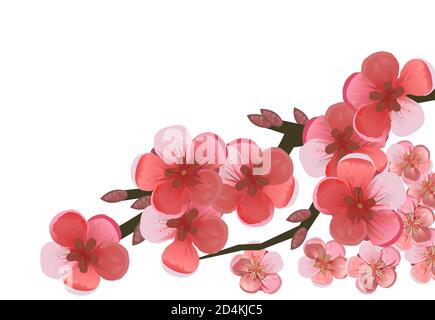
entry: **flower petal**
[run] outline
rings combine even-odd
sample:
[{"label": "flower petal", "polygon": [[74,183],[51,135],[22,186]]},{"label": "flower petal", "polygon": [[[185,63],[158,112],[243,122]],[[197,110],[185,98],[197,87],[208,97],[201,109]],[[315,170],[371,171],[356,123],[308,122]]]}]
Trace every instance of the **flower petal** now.
[{"label": "flower petal", "polygon": [[328,241],[330,242],[326,243],[326,254],[330,256],[331,258],[329,259],[333,260],[339,257],[344,257],[345,255],[345,249],[343,245],[335,241]]},{"label": "flower petal", "polygon": [[359,149],[358,148],[358,153],[366,154],[370,157],[374,164],[377,172],[382,172],[385,168],[388,162],[388,159],[384,152],[380,149],[379,148],[371,147],[366,146]]},{"label": "flower petal", "polygon": [[165,181],[165,171],[169,166],[156,155],[151,153],[148,153],[141,156],[138,161],[135,169],[134,174],[135,182],[138,187],[143,190],[150,191],[154,190],[158,185]]},{"label": "flower petal", "polygon": [[307,278],[311,278],[321,271],[320,270],[319,268],[314,267],[314,260],[307,257],[301,257],[298,264],[298,269],[301,276]]},{"label": "flower petal", "polygon": [[193,242],[197,248],[201,251],[205,253],[216,253],[224,247],[226,242],[228,238],[228,228],[225,222],[220,218],[213,216],[208,215],[200,219],[195,220],[192,224],[197,228],[197,232],[191,235]]},{"label": "flower petal", "polygon": [[411,248],[414,243],[414,241],[412,235],[404,229],[398,240],[396,241],[395,245],[401,249],[402,250],[408,250]]},{"label": "flower petal", "polygon": [[162,213],[169,215],[176,215],[186,210],[190,202],[189,193],[187,189],[183,186],[176,188],[174,188],[171,181],[167,181],[156,188],[153,193],[151,198],[152,204],[156,209]]},{"label": "flower petal", "polygon": [[417,242],[420,243],[428,241],[431,239],[431,232],[429,228],[428,227],[425,227],[421,228],[417,228],[413,230],[412,235],[413,239]]},{"label": "flower petal", "polygon": [[422,246],[414,245],[411,249],[405,252],[405,256],[406,260],[412,264],[417,264],[423,261],[424,263],[426,250],[424,246]]},{"label": "flower petal", "polygon": [[416,102],[405,96],[397,100],[399,104],[400,104],[401,108],[399,112],[391,112],[392,130],[397,136],[406,136],[412,134],[422,126],[424,122],[424,114],[423,110],[420,105]]},{"label": "flower petal", "polygon": [[283,262],[281,256],[276,252],[266,252],[261,262],[265,272],[271,274],[279,272],[283,267]]},{"label": "flower petal", "polygon": [[250,275],[251,274],[246,274],[242,276],[240,280],[240,285],[241,289],[248,293],[255,293],[261,289],[261,281],[257,278],[252,279]]},{"label": "flower petal", "polygon": [[395,173],[400,176],[402,175],[403,169],[402,163],[403,163],[405,157],[407,152],[403,145],[399,143],[391,145],[387,152],[387,154],[389,161],[389,170]]},{"label": "flower petal", "polygon": [[393,211],[389,211],[376,211],[374,215],[371,219],[367,221],[367,232],[369,240],[375,245],[382,246],[388,246],[393,244],[397,241],[400,236],[403,229],[403,223],[401,219],[398,214]]},{"label": "flower petal", "polygon": [[264,279],[261,282],[261,287],[262,291],[268,294],[272,294],[276,292],[280,289],[282,282],[282,281],[279,275],[274,273],[275,274],[270,274],[266,275]]},{"label": "flower petal", "polygon": [[354,222],[351,221],[346,214],[337,214],[333,216],[330,225],[330,232],[335,241],[345,245],[356,245],[362,242],[367,236],[367,226],[365,221],[361,220]]},{"label": "flower petal", "polygon": [[94,267],[96,272],[103,278],[107,280],[117,280],[123,277],[127,271],[129,266],[129,256],[127,250],[121,245],[117,243],[112,244],[104,245],[95,250],[94,253],[98,258],[98,262]]},{"label": "flower petal", "polygon": [[254,197],[247,194],[243,195],[238,204],[237,211],[239,217],[242,222],[248,225],[253,226],[260,226],[265,224],[270,221],[273,215],[274,209],[272,202],[269,198],[265,193],[261,191],[257,191]]},{"label": "flower petal", "polygon": [[365,106],[372,104],[374,102],[370,98],[370,93],[377,90],[374,84],[373,84],[360,73],[354,73],[347,79],[343,88],[343,97],[345,102],[349,105],[353,107],[358,109]]},{"label": "flower petal", "polygon": [[317,209],[321,212],[327,214],[342,214],[346,212],[347,208],[344,202],[345,197],[350,194],[348,187],[340,179],[336,178],[326,178],[318,183],[314,192],[314,204]]},{"label": "flower petal", "polygon": [[369,242],[365,242],[360,245],[359,252],[359,257],[363,259],[366,263],[370,263],[374,260],[375,261],[379,260],[381,257],[381,252],[382,248],[374,245]]},{"label": "flower petal", "polygon": [[50,242],[43,246],[40,257],[41,265],[42,270],[46,276],[53,278],[58,279],[64,276],[71,271],[70,267],[67,264],[66,256],[71,252],[66,248],[52,242]]},{"label": "flower petal", "polygon": [[326,252],[326,250],[325,243],[319,238],[313,238],[306,241],[303,248],[306,256],[311,259],[315,259],[319,257],[320,256],[324,256]]},{"label": "flower petal", "polygon": [[247,273],[250,267],[252,266],[249,259],[244,255],[243,254],[239,254],[235,256],[234,256],[231,262],[231,271],[236,275],[242,276]]},{"label": "flower petal", "polygon": [[[353,121],[355,113],[355,109],[343,102],[339,102],[329,107],[327,111],[325,116],[329,125],[330,129],[337,129],[342,132],[348,127],[352,128],[353,124]],[[330,135],[331,137],[331,132]]]},{"label": "flower petal", "polygon": [[79,239],[84,240],[86,236],[87,230],[87,224],[85,220],[81,214],[76,211],[71,210],[62,212],[55,216],[51,222],[50,227],[50,232],[52,237],[55,242],[64,247],[70,248],[74,247],[74,240]]},{"label": "flower petal", "polygon": [[384,82],[394,82],[398,78],[399,70],[399,64],[397,60],[391,53],[385,52],[376,52],[365,59],[362,65],[361,71],[362,75],[366,78],[378,88],[383,88]]},{"label": "flower petal", "polygon": [[64,283],[69,287],[75,290],[82,291],[91,291],[97,288],[99,284],[100,280],[100,276],[91,265],[88,267],[88,271],[85,273],[81,272],[78,266],[74,266],[71,272],[68,276],[64,278]]},{"label": "flower petal", "polygon": [[357,256],[356,256],[349,258],[349,259],[347,263],[347,272],[350,277],[352,277],[357,278],[361,276],[363,270],[364,270],[363,266],[367,265],[367,264],[364,260]]},{"label": "flower petal", "polygon": [[294,193],[295,187],[295,181],[293,177],[292,177],[283,184],[272,185],[268,185],[262,188],[263,191],[271,200],[275,208],[283,208],[287,206],[290,202]]},{"label": "flower petal", "polygon": [[395,267],[398,265],[399,265],[401,258],[400,254],[397,250],[392,247],[386,247],[381,250],[381,258],[384,263],[388,266]]},{"label": "flower petal", "polygon": [[158,156],[162,159],[164,163],[169,164],[182,164],[185,159],[192,160],[193,156],[193,152],[191,149],[192,143],[190,135],[186,128],[182,126],[170,126],[162,129],[157,132],[154,139],[154,150]]},{"label": "flower petal", "polygon": [[148,206],[143,212],[141,216],[140,225],[140,232],[143,237],[148,241],[157,243],[165,241],[169,239],[174,238],[177,231],[175,228],[169,228],[167,225],[168,218],[160,214],[151,206]]},{"label": "flower petal", "polygon": [[333,277],[331,272],[327,271],[321,271],[312,277],[312,281],[316,284],[320,286],[328,286],[332,283]]},{"label": "flower petal", "polygon": [[326,146],[331,142],[327,140],[312,139],[308,141],[301,147],[299,155],[302,164],[304,169],[310,176],[315,177],[320,177],[325,175],[325,170],[327,165],[331,160],[334,156],[331,154],[327,154],[325,150]]},{"label": "flower petal", "polygon": [[429,227],[430,226],[434,223],[435,219],[434,213],[433,213],[432,209],[429,208],[424,206],[418,206],[414,213],[416,218],[419,218],[421,225],[421,226],[425,227]]},{"label": "flower petal", "polygon": [[262,167],[253,167],[253,175],[260,175],[267,179],[270,185],[282,184],[289,180],[293,173],[293,164],[289,154],[280,148],[272,147],[274,148],[267,149],[263,152]]},{"label": "flower petal", "polygon": [[331,129],[325,116],[320,116],[312,119],[305,125],[304,130],[304,144],[309,141],[314,139],[317,140],[324,140],[333,142],[331,135]]},{"label": "flower petal", "polygon": [[346,263],[347,259],[342,256],[340,256],[330,261],[331,270],[330,271],[333,276],[338,279],[342,279],[346,277],[347,276],[346,267]]},{"label": "flower petal", "polygon": [[422,262],[415,264],[411,269],[411,274],[415,280],[422,283],[426,283],[430,280],[431,276],[431,269],[429,265],[423,262]]},{"label": "flower petal", "polygon": [[219,196],[213,204],[213,207],[220,212],[227,213],[229,213],[235,210],[237,206],[237,204],[240,198],[243,194],[235,189],[235,188],[226,184],[222,184],[222,188]]},{"label": "flower petal", "polygon": [[409,94],[419,96],[423,96],[428,94],[432,91],[433,87],[433,80],[431,72],[431,67],[426,61],[419,59],[413,59],[406,63],[402,70],[400,74],[399,83],[405,90],[403,95],[407,95]]},{"label": "flower petal", "polygon": [[379,112],[376,109],[376,104],[372,104],[363,107],[357,111],[354,120],[354,128],[361,137],[366,140],[371,142],[375,142],[384,141],[390,130],[391,126],[391,121],[390,116],[388,111],[386,110]]},{"label": "flower petal", "polygon": [[192,242],[188,240],[182,241],[175,239],[164,251],[162,255],[162,260],[165,266],[179,273],[185,274],[189,274],[194,272],[198,268],[199,262],[199,257],[197,252],[195,248],[193,247]]},{"label": "flower petal", "polygon": [[208,164],[214,165],[217,168],[225,162],[226,156],[226,145],[224,141],[217,135],[210,132],[202,133],[193,139],[194,151],[195,152],[194,156],[195,162],[201,165]]},{"label": "flower petal", "polygon": [[369,193],[369,198],[373,198],[376,202],[375,209],[378,210],[386,210],[390,209],[395,210],[399,208],[406,200],[406,191],[402,182],[398,175],[394,173],[390,172],[383,172],[376,176],[373,180],[368,187]]},{"label": "flower petal", "polygon": [[190,197],[193,202],[202,205],[210,205],[214,203],[220,194],[222,186],[222,181],[219,175],[215,171],[211,170],[202,170],[197,173],[197,178],[199,182],[193,186],[189,188],[190,193]]},{"label": "flower petal", "polygon": [[388,288],[392,286],[395,283],[397,275],[396,274],[395,268],[391,267],[386,267],[382,269],[382,270],[377,276],[376,280],[379,286],[383,287],[384,288]]},{"label": "flower petal", "polygon": [[363,192],[368,189],[366,188],[372,180],[374,176],[376,170],[373,164],[368,157],[364,155],[365,158],[360,158],[359,154],[351,154],[341,159],[337,167],[337,174],[338,178],[347,183],[349,188],[352,190],[356,187],[362,188]]},{"label": "flower petal", "polygon": [[120,229],[118,225],[114,220],[109,217],[105,215],[97,215],[89,219],[87,223],[88,227],[87,234],[87,239],[96,239],[96,248],[106,243],[118,243],[121,238],[121,233]]}]

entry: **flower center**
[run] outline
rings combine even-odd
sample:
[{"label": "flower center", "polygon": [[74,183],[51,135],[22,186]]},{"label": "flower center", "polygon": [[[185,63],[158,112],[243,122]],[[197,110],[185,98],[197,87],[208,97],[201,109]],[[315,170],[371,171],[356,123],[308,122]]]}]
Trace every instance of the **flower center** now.
[{"label": "flower center", "polygon": [[177,229],[177,236],[178,240],[183,241],[185,240],[188,233],[192,234],[196,234],[198,230],[197,231],[197,227],[193,224],[193,222],[197,217],[199,213],[197,209],[193,208],[192,209],[182,216],[182,217],[174,219],[171,219],[167,221],[167,225],[169,228],[173,228]]},{"label": "flower center", "polygon": [[237,182],[235,186],[236,190],[241,191],[247,188],[248,194],[251,196],[255,196],[258,190],[269,184],[269,180],[263,176],[259,176],[253,175],[253,172],[251,168],[246,165],[242,165],[240,169],[240,171],[243,176],[241,180]]},{"label": "flower center", "polygon": [[430,247],[426,247],[425,262],[427,264],[431,267],[435,267],[435,246],[428,246]]},{"label": "flower center", "polygon": [[393,111],[397,112],[401,110],[401,107],[397,100],[398,98],[402,96],[404,92],[404,88],[401,86],[394,89],[391,81],[386,81],[383,86],[383,91],[374,91],[370,92],[369,97],[372,100],[377,101],[376,110],[379,112],[383,112],[384,110]]},{"label": "flower center", "polygon": [[385,267],[385,263],[380,259],[376,260],[373,260],[370,264],[372,274],[376,277],[377,277],[381,276],[383,272],[383,268]]},{"label": "flower center", "polygon": [[404,160],[402,163],[402,167],[404,168],[411,167],[409,168],[414,168],[416,165],[415,156],[413,152],[410,153],[405,155]]},{"label": "flower center", "polygon": [[96,245],[96,240],[91,237],[85,244],[82,239],[74,239],[74,248],[72,248],[70,252],[66,257],[67,261],[78,261],[79,265],[79,270],[83,273],[87,273],[89,264],[96,265],[98,262],[98,257],[92,254],[92,252]]},{"label": "flower center", "polygon": [[359,144],[351,139],[353,132],[353,127],[346,127],[341,133],[339,129],[334,129],[331,131],[331,135],[334,140],[334,142],[330,144],[325,147],[325,153],[330,154],[336,153],[340,159],[347,154],[355,151],[359,148]]},{"label": "flower center", "polygon": [[313,265],[314,267],[319,269],[322,271],[328,271],[332,269],[332,267],[330,263],[331,256],[329,255],[326,255],[322,256],[318,256],[315,260],[314,264]]},{"label": "flower center", "polygon": [[416,217],[414,213],[415,212],[411,212],[405,215],[404,227],[406,231],[406,232],[411,233],[421,227],[422,221],[421,217]]},{"label": "flower center", "polygon": [[172,185],[174,188],[178,188],[184,185],[193,186],[200,182],[197,174],[201,167],[200,165],[196,164],[187,164],[189,165],[182,164],[184,165],[179,165],[165,170],[165,177],[166,177],[172,180]]},{"label": "flower center", "polygon": [[262,280],[265,278],[266,274],[266,273],[263,266],[262,266],[260,261],[254,260],[255,261],[251,261],[251,265],[248,268],[248,273],[250,276],[251,280],[259,279]]},{"label": "flower center", "polygon": [[366,220],[370,220],[373,216],[373,212],[372,207],[376,206],[376,201],[372,198],[366,198],[363,193],[362,189],[359,187],[355,187],[353,190],[352,195],[348,195],[344,197],[344,202],[348,208],[349,218],[353,221],[358,221],[361,219]]},{"label": "flower center", "polygon": [[421,191],[420,189],[421,194],[426,195],[432,195],[435,191],[435,186],[432,181],[432,177],[429,177],[427,180],[422,183]]}]

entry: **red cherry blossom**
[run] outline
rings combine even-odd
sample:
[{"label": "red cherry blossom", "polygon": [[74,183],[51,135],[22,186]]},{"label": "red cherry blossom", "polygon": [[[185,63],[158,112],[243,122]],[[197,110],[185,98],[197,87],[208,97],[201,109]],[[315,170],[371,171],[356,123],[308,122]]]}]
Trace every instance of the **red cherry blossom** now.
[{"label": "red cherry blossom", "polygon": [[425,283],[429,282],[431,278],[435,281],[435,229],[431,229],[431,238],[427,241],[423,243],[416,243],[410,250],[405,253],[405,257],[412,265],[411,274],[417,282]]}]

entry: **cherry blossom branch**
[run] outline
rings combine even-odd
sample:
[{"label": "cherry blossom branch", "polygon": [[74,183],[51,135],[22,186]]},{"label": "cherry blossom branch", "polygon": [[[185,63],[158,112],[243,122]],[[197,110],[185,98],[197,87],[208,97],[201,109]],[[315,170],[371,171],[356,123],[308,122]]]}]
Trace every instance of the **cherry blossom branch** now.
[{"label": "cherry blossom branch", "polygon": [[122,224],[119,226],[121,231],[121,239],[126,237],[132,233],[133,233],[140,220],[142,213],[140,213],[134,217],[126,222]]},{"label": "cherry blossom branch", "polygon": [[409,95],[407,96],[418,103],[424,102],[433,101],[435,100],[435,90],[428,95],[424,96],[419,96]]},{"label": "cherry blossom branch", "polygon": [[285,241],[292,239],[298,231],[304,228],[306,233],[310,229],[320,212],[312,204],[309,209],[312,215],[306,220],[300,223],[299,226],[293,228],[265,241],[261,243],[247,244],[241,244],[230,247],[220,251],[214,254],[207,255],[200,258],[201,259],[206,259],[240,251],[247,250],[262,250]]}]

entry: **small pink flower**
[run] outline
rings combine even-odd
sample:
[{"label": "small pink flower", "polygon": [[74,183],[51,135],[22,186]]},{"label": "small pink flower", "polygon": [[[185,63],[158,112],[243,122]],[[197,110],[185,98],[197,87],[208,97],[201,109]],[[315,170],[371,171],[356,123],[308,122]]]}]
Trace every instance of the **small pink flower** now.
[{"label": "small pink flower", "polygon": [[389,161],[389,170],[401,176],[408,180],[416,182],[417,181],[430,170],[431,164],[429,151],[424,145],[413,146],[409,141],[403,141],[392,145],[387,152],[387,154]]},{"label": "small pink flower", "polygon": [[310,278],[316,284],[322,286],[327,286],[331,284],[334,278],[341,279],[345,278],[347,275],[345,268],[346,261],[345,254],[345,247],[335,241],[330,241],[325,244],[320,238],[313,238],[304,243],[304,250],[306,257],[302,257],[299,261],[299,272],[303,277]]},{"label": "small pink flower", "polygon": [[349,258],[347,269],[348,275],[351,277],[357,278],[356,285],[360,291],[367,294],[372,293],[375,291],[378,285],[384,288],[389,288],[395,283],[397,274],[396,273],[395,268],[400,262],[401,257],[398,251],[391,247],[382,248],[374,246],[367,242],[365,242],[360,247],[358,256]]},{"label": "small pink flower", "polygon": [[285,207],[290,201],[294,193],[295,183],[293,176],[293,164],[288,154],[279,148],[272,148],[262,151],[252,140],[240,139],[230,143],[227,147],[228,153],[228,158],[220,172],[224,185],[221,195],[215,203],[215,208],[221,212],[231,212],[237,209],[238,216],[243,223],[252,226],[257,226],[264,225],[272,219],[274,211],[274,207],[279,208]]},{"label": "small pink flower", "polygon": [[226,153],[225,144],[217,135],[210,133],[203,133],[192,140],[186,128],[179,126],[173,126],[161,130],[156,134],[153,152],[142,155],[133,167],[134,179],[139,188],[146,191],[153,191],[152,198],[152,204],[156,209],[165,214],[176,215],[185,210],[191,201],[199,205],[206,206],[213,204],[220,193],[222,182],[216,171],[224,160]]},{"label": "small pink flower", "polygon": [[404,227],[401,235],[396,244],[401,250],[409,250],[415,242],[425,242],[431,239],[431,232],[429,228],[433,223],[435,218],[432,210],[425,206],[418,205],[417,201],[415,198],[408,196],[406,202],[399,208],[398,212],[402,219]]},{"label": "small pink flower", "polygon": [[338,103],[328,108],[325,116],[321,116],[310,120],[304,128],[303,139],[304,144],[301,149],[300,156],[301,163],[308,174],[314,177],[327,176],[335,176],[336,174],[338,161],[347,154],[354,153],[362,153],[368,155],[374,163],[378,172],[382,172],[387,163],[387,157],[380,149],[385,145],[385,141],[375,142],[368,142],[364,140],[357,134],[353,128],[353,122],[355,110],[344,103]]},{"label": "small pink flower", "polygon": [[176,218],[171,218],[167,215],[163,215],[151,206],[147,207],[142,214],[140,225],[140,231],[143,237],[151,242],[158,243],[173,239],[175,240],[164,250],[162,257],[162,261],[165,266],[179,273],[186,274],[192,273],[198,268],[199,262],[199,256],[196,248],[203,252],[208,254],[215,253],[223,248],[228,238],[228,229],[219,212],[210,207],[201,207],[191,204],[182,215]]},{"label": "small pink flower", "polygon": [[375,176],[375,167],[369,158],[365,155],[351,154],[340,160],[337,167],[337,177],[329,177],[320,181],[314,192],[314,204],[320,212],[331,215],[330,232],[334,239],[341,244],[350,245],[357,245],[368,238],[374,245],[387,246],[395,242],[401,234],[403,226],[400,217],[394,211],[407,199],[403,184],[396,174],[388,172],[384,172]]},{"label": "small pink flower", "polygon": [[123,277],[129,267],[129,258],[127,250],[119,243],[121,235],[118,225],[110,218],[104,215],[97,215],[86,221],[81,214],[75,211],[66,211],[57,215],[50,224],[50,232],[54,242],[47,243],[41,250],[41,266],[43,271],[47,276],[58,279],[63,278],[64,284],[70,288],[79,291],[91,291],[97,288],[101,277],[107,280],[117,280]]},{"label": "small pink flower", "polygon": [[431,238],[429,241],[422,243],[416,243],[410,250],[405,253],[405,257],[412,265],[411,274],[416,281],[423,283],[427,283],[431,278],[435,281],[435,229],[431,229]]},{"label": "small pink flower", "polygon": [[361,72],[352,74],[347,80],[343,88],[344,101],[357,110],[354,121],[354,128],[364,139],[372,141],[384,141],[391,129],[397,136],[406,136],[420,128],[424,121],[424,113],[419,104],[406,96],[410,94],[419,96],[428,95],[433,89],[434,85],[432,68],[425,60],[415,59],[407,62],[399,74],[399,64],[397,60],[392,54],[385,52],[377,52],[365,59],[362,65]]},{"label": "small pink flower", "polygon": [[275,252],[269,252],[265,250],[260,250],[258,251],[246,251],[242,254],[236,255],[231,262],[231,269],[234,274],[241,277],[240,282],[240,286],[246,293],[255,293],[261,290],[266,293],[271,294],[277,292],[281,286],[282,281],[280,277],[277,273],[283,268],[283,262],[279,254]]},{"label": "small pink flower", "polygon": [[412,183],[408,183],[409,188],[408,191],[408,195],[415,197],[418,201],[422,201],[426,205],[432,208],[435,208],[435,173],[430,172],[421,178],[418,182]]}]

